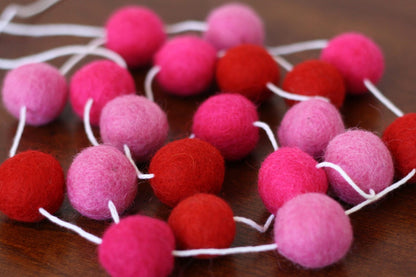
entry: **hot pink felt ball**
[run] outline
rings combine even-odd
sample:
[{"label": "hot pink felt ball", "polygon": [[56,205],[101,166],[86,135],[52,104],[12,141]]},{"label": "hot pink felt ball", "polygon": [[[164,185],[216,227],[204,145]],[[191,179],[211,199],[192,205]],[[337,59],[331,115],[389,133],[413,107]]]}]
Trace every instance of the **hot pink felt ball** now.
[{"label": "hot pink felt ball", "polygon": [[27,124],[36,126],[46,124],[54,120],[62,111],[65,105],[67,97],[67,87],[66,80],[58,70],[54,67],[45,63],[34,63],[24,65],[12,70],[6,75],[3,86],[2,93],[3,102],[7,110],[15,117],[19,120],[20,110],[24,105],[27,108],[26,119]]},{"label": "hot pink felt ball", "polygon": [[[394,170],[392,158],[390,152],[380,138],[374,134],[368,131],[358,130],[350,130],[337,136],[329,142],[325,154],[325,161],[339,165],[364,192],[368,193],[371,188],[377,193],[384,189],[391,184],[393,178]],[[357,204],[366,200],[356,192],[344,179],[338,172],[330,168],[325,168],[329,182],[336,195],[346,202],[352,204]]]},{"label": "hot pink felt ball", "polygon": [[264,41],[265,33],[263,22],[256,12],[250,7],[244,4],[238,3],[232,3],[223,5],[211,11],[206,20],[208,28],[204,35],[204,38],[218,49],[226,49],[243,44],[247,43],[251,44],[262,45]]},{"label": "hot pink felt ball", "polygon": [[330,40],[326,48],[324,48],[321,54],[321,59],[335,66],[342,74],[346,82],[347,92],[354,94],[358,94],[365,93],[367,90],[363,82],[366,78],[376,84],[381,78],[384,70],[384,58],[381,49],[369,38],[363,35],[363,34],[351,32],[352,33],[344,33]]},{"label": "hot pink felt ball", "polygon": [[168,42],[159,50],[155,56],[155,65],[162,68],[155,78],[166,91],[176,95],[185,96],[194,95],[202,92],[207,89],[213,80],[215,71],[215,66],[217,58],[215,49],[207,42],[195,36],[186,35],[188,36],[179,36],[174,38]]},{"label": "hot pink felt ball", "polygon": [[175,241],[173,233],[167,223],[157,219],[139,215],[125,217],[118,224],[114,224],[109,227],[104,234],[102,242],[99,246],[98,251],[99,260],[101,264],[112,277],[134,277],[138,276],[147,277],[166,277],[172,272],[174,265],[174,259],[172,252],[175,246]]},{"label": "hot pink felt ball", "polygon": [[327,266],[337,262],[343,258],[349,250],[353,239],[353,233],[351,224],[349,218],[339,203],[324,194],[318,193],[306,193],[296,197],[284,204],[277,214],[274,227],[274,235],[275,241],[278,246],[278,252],[289,260],[306,268],[319,268]]},{"label": "hot pink felt ball", "polygon": [[106,24],[106,47],[120,54],[126,61],[130,67],[135,67],[149,64],[157,50],[162,46],[166,39],[166,36],[163,23],[156,13],[149,9],[141,6],[126,6],[115,11],[109,18]]},{"label": "hot pink felt ball", "polygon": [[136,173],[134,168],[123,154],[117,148],[110,146],[100,145],[87,148],[78,154],[73,161],[68,171],[67,180],[67,189],[68,197],[73,207],[83,215],[90,218],[99,220],[112,218],[108,207],[109,200],[113,201],[116,208],[119,213],[123,213],[131,204],[136,196],[137,190]]},{"label": "hot pink felt ball", "polygon": [[225,159],[230,160],[238,160],[249,154],[253,150],[257,143],[259,138],[259,129],[252,124],[258,120],[257,110],[254,104],[242,95],[236,94],[229,94],[225,93],[210,97],[200,105],[194,116],[193,121],[192,130],[196,137],[204,140],[212,144],[221,152]]},{"label": "hot pink felt ball", "polygon": [[341,116],[337,108],[328,102],[318,99],[313,99],[296,104],[287,111],[282,120],[277,133],[279,141],[281,146],[297,147],[315,158],[321,158],[330,140],[345,130],[344,124]]},{"label": "hot pink felt ball", "polygon": [[84,110],[86,102],[90,98],[94,100],[90,113],[90,122],[94,125],[98,125],[101,111],[107,102],[118,96],[128,94],[133,94],[135,91],[135,84],[132,77],[128,71],[113,62],[104,60],[100,60],[89,63],[77,71],[72,77],[70,85],[70,102],[75,113],[81,118],[83,117]]},{"label": "hot pink felt ball", "polygon": [[144,97],[136,95],[123,95],[112,100],[103,108],[100,119],[100,128],[101,138],[104,143],[114,146],[123,152],[124,143],[128,146],[135,161],[142,162],[147,161],[164,143],[167,137],[169,128],[166,114],[157,104]]}]

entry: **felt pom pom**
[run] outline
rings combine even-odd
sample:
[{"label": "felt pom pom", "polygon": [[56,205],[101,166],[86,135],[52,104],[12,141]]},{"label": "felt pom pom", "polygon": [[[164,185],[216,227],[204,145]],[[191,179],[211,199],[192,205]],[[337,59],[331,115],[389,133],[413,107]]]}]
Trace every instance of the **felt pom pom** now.
[{"label": "felt pom pom", "polygon": [[[397,119],[385,129],[382,138],[386,144],[392,155],[397,175],[401,178],[407,175],[412,169],[416,168],[416,113],[409,113]],[[409,182],[416,183],[416,177],[413,177]]]},{"label": "felt pom pom", "polygon": [[[371,132],[360,130],[350,130],[337,136],[329,142],[325,154],[325,161],[339,165],[362,190],[368,194],[371,188],[377,193],[381,191],[391,184],[393,178],[394,170],[392,158],[390,153],[380,138]],[[365,200],[362,196],[357,193],[344,179],[338,172],[331,168],[325,168],[329,182],[336,195],[344,201],[351,204],[357,204]]]},{"label": "felt pom pom", "polygon": [[279,208],[286,202],[296,196],[308,192],[317,192],[326,193],[328,186],[327,178],[323,169],[316,168],[317,162],[309,155],[297,148],[283,147],[269,155],[263,162],[259,171],[258,186],[259,193],[265,206],[272,214],[276,214]]},{"label": "felt pom pom", "polygon": [[172,272],[174,265],[174,259],[172,252],[175,246],[175,241],[172,231],[165,222],[145,216],[137,215],[124,218],[118,224],[114,224],[109,227],[104,234],[102,242],[99,246],[98,250],[99,260],[101,264],[112,277],[134,277],[138,276],[149,277],[166,277]]},{"label": "felt pom pom", "polygon": [[201,104],[194,116],[192,130],[196,137],[207,141],[219,149],[226,160],[238,160],[249,154],[253,150],[257,143],[259,138],[259,129],[252,124],[258,120],[256,106],[243,96],[235,94],[220,94],[211,97]]},{"label": "felt pom pom", "polygon": [[134,199],[137,191],[136,174],[135,170],[123,153],[111,146],[100,145],[91,147],[85,149],[76,156],[68,171],[67,180],[67,189],[68,197],[73,207],[84,216],[98,220],[112,218],[108,207],[109,200],[113,201],[118,212],[122,213],[130,206]]},{"label": "felt pom pom", "polygon": [[344,124],[341,116],[338,110],[331,104],[323,100],[317,99],[313,99],[296,104],[287,111],[282,120],[277,133],[281,146],[297,147],[315,158],[321,158],[330,140],[345,130]]},{"label": "felt pom pom", "polygon": [[359,33],[350,32],[339,35],[330,40],[326,48],[324,48],[321,54],[321,60],[329,63],[335,66],[342,74],[346,83],[347,92],[354,94],[358,94],[365,93],[367,90],[363,82],[366,78],[376,84],[381,79],[384,69],[384,58],[381,49],[369,38]]},{"label": "felt pom pom", "polygon": [[221,189],[224,178],[225,171],[224,160],[219,151],[209,143],[196,138],[194,139],[183,139],[172,142],[166,145],[159,150],[152,159],[149,168],[149,173],[153,173],[155,176],[150,182],[155,194],[162,203],[174,207],[180,200],[198,193],[218,193]]},{"label": "felt pom pom", "polygon": [[188,36],[179,36],[166,43],[155,55],[155,65],[159,66],[161,69],[156,77],[161,86],[167,91],[173,94],[183,96],[195,95],[202,92],[208,88],[214,78],[215,66],[217,58],[215,49],[207,42],[195,36],[186,35]]},{"label": "felt pom pom", "polygon": [[278,83],[280,74],[278,65],[266,50],[262,47],[254,45],[245,44],[231,48],[227,51],[223,57],[218,60],[216,71],[216,76],[217,82],[222,92],[238,93],[243,95],[255,102],[261,102],[268,98],[272,93],[267,89],[266,84],[270,82],[276,84]]},{"label": "felt pom pom", "polygon": [[274,233],[275,241],[278,246],[278,252],[293,262],[298,264],[306,268],[319,268],[327,266],[337,262],[345,256],[351,245],[353,238],[352,226],[348,217],[339,203],[324,194],[318,193],[306,193],[296,197],[284,204],[277,214],[274,227]]},{"label": "felt pom pom", "polygon": [[109,18],[106,24],[106,47],[120,54],[125,60],[129,67],[134,67],[143,66],[149,64],[157,50],[162,46],[166,39],[163,22],[156,13],[149,9],[141,6],[126,6],[115,11]]},{"label": "felt pom pom", "polygon": [[113,62],[104,60],[92,62],[78,70],[72,77],[70,85],[70,102],[75,113],[81,118],[83,117],[84,108],[87,101],[91,97],[94,101],[90,113],[90,122],[94,125],[98,125],[101,111],[107,102],[120,95],[131,94],[135,93],[135,86],[133,78],[128,71]]},{"label": "felt pom pom", "polygon": [[109,144],[118,148],[121,152],[125,143],[130,148],[132,156],[135,161],[143,162],[148,160],[164,143],[167,137],[169,128],[166,115],[158,105],[144,97],[135,95],[124,95],[116,98],[112,100],[103,108],[100,119],[100,128],[101,138],[105,144]]},{"label": "felt pom pom", "polygon": [[[283,82],[282,86],[283,90],[296,94],[311,96],[321,96],[327,98],[338,108],[342,106],[345,96],[346,90],[344,80],[341,74],[336,67],[326,62],[318,60],[307,60],[295,66],[292,71],[288,72]],[[292,105],[296,103],[296,101],[289,100],[285,100],[288,105]]]},{"label": "felt pom pom", "polygon": [[[180,249],[220,248],[228,248],[234,240],[236,228],[232,210],[226,202],[220,198],[214,195],[201,193],[189,197],[183,200],[173,209],[168,221],[169,226],[171,227],[176,239],[177,244]],[[213,256],[198,256],[201,258],[208,258]]]},{"label": "felt pom pom", "polygon": [[261,19],[252,8],[247,5],[239,3],[232,3],[223,5],[211,11],[206,20],[208,27],[207,31],[204,34],[204,38],[218,49],[226,49],[247,43],[258,45],[263,45],[265,34],[263,23]]},{"label": "felt pom pom", "polygon": [[64,174],[62,168],[57,160],[50,155],[37,151],[26,151],[6,160],[0,167],[0,211],[7,215],[11,219],[24,222],[37,222],[44,218],[37,210],[42,207],[50,213],[55,213],[60,207],[63,201],[64,195]]},{"label": "felt pom pom", "polygon": [[20,110],[24,105],[27,108],[26,119],[27,124],[36,126],[46,124],[54,120],[62,111],[65,105],[67,97],[67,87],[66,80],[58,70],[54,67],[45,63],[34,63],[24,65],[12,70],[6,75],[3,86],[2,94],[3,102],[6,108],[15,118],[19,119],[20,114]]}]

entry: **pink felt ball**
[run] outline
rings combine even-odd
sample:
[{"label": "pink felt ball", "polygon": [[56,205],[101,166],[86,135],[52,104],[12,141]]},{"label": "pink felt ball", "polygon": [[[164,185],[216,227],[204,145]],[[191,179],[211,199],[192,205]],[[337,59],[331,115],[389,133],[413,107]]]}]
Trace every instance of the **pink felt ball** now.
[{"label": "pink felt ball", "polygon": [[278,252],[289,260],[306,268],[319,268],[327,266],[337,262],[343,258],[350,248],[353,238],[353,233],[351,224],[349,218],[339,203],[324,194],[318,193],[306,193],[296,197],[284,204],[277,214],[274,227],[274,235],[275,241],[278,246]]},{"label": "pink felt ball", "polygon": [[3,86],[2,94],[3,102],[7,110],[15,117],[19,120],[20,110],[24,105],[27,109],[26,116],[26,123],[35,126],[42,125],[50,122],[60,115],[65,105],[67,97],[67,87],[66,80],[58,70],[54,67],[45,63],[34,63],[24,65],[12,70],[6,75]]},{"label": "pink felt ball", "polygon": [[135,67],[149,64],[157,50],[162,46],[166,39],[163,22],[152,10],[141,6],[126,6],[115,11],[109,18],[106,24],[106,47],[120,54],[126,61],[130,67]]},{"label": "pink felt ball", "polygon": [[344,33],[331,39],[326,47],[321,54],[321,59],[335,66],[342,74],[345,80],[347,88],[347,92],[354,94],[358,94],[365,93],[367,90],[363,82],[365,78],[368,79],[374,83],[378,82],[382,76],[384,69],[384,58],[381,49],[369,38],[359,33],[350,32],[352,33]]},{"label": "pink felt ball", "polygon": [[90,63],[78,70],[72,77],[70,85],[70,102],[75,113],[82,119],[86,102],[90,98],[94,100],[90,113],[90,122],[94,125],[98,125],[101,111],[107,102],[120,95],[131,94],[135,92],[135,84],[132,77],[128,71],[111,61],[102,60]]},{"label": "pink felt ball", "polygon": [[225,93],[210,97],[200,105],[194,116],[192,130],[196,137],[204,140],[212,144],[221,152],[225,159],[230,160],[238,160],[249,154],[253,150],[257,143],[259,138],[259,129],[252,124],[258,120],[257,110],[254,104],[242,95],[236,94],[229,94]]},{"label": "pink felt ball", "polygon": [[167,223],[157,219],[139,215],[125,217],[118,224],[114,224],[109,227],[104,234],[102,242],[99,246],[98,251],[99,260],[101,264],[112,277],[134,277],[138,276],[147,277],[166,277],[172,272],[174,265],[174,258],[172,254],[175,245],[175,241],[173,233]]},{"label": "pink felt ball", "polygon": [[217,58],[215,49],[207,42],[195,36],[179,36],[166,43],[157,53],[155,57],[155,65],[162,68],[155,78],[166,91],[176,95],[185,96],[194,95],[202,92],[208,88],[214,78],[215,66]]},{"label": "pink felt ball", "polygon": [[267,209],[274,215],[282,205],[287,201],[300,194],[308,192],[317,192],[326,193],[328,186],[325,170],[316,168],[317,162],[309,155],[297,148],[283,147],[269,155],[263,162],[259,171],[258,184],[258,188],[260,196]]},{"label": "pink felt ball", "polygon": [[129,147],[134,160],[141,162],[147,161],[164,143],[167,137],[169,128],[166,114],[163,111],[158,105],[144,97],[136,95],[123,95],[112,100],[103,108],[100,119],[100,128],[101,138],[105,144],[109,144],[123,151],[124,143]]},{"label": "pink felt ball", "polygon": [[341,116],[338,110],[331,103],[318,99],[312,99],[297,104],[287,111],[281,122],[280,126],[277,133],[279,141],[282,146],[297,147],[315,158],[321,158],[330,140],[345,130],[344,124]]},{"label": "pink felt ball", "polygon": [[86,148],[75,157],[68,171],[67,180],[67,189],[68,197],[73,207],[79,212],[85,216],[90,218],[99,220],[111,218],[110,212],[108,208],[109,199],[113,202],[118,212],[122,213],[130,206],[134,199],[137,191],[136,174],[135,170],[126,157],[117,149],[111,146],[100,145]]},{"label": "pink felt ball", "polygon": [[[381,139],[371,132],[360,130],[350,130],[337,136],[329,142],[325,154],[325,161],[339,165],[364,192],[368,193],[371,188],[377,193],[384,189],[391,184],[393,178],[394,170],[392,158],[390,153]],[[357,204],[366,200],[356,192],[344,179],[338,172],[330,168],[325,168],[329,182],[336,195],[346,202],[352,204]]]},{"label": "pink felt ball", "polygon": [[206,20],[208,28],[204,35],[204,38],[218,49],[226,49],[243,44],[249,43],[250,44],[263,45],[265,34],[263,23],[261,19],[255,11],[250,7],[244,4],[238,3],[232,3],[223,5],[211,11]]}]

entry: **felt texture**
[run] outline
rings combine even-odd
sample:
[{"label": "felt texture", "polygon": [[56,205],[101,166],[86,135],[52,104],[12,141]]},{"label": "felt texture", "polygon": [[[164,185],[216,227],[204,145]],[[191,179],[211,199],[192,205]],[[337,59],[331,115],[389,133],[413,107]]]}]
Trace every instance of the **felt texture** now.
[{"label": "felt texture", "polygon": [[166,39],[163,22],[156,13],[146,7],[131,5],[120,8],[110,15],[105,27],[106,31],[106,47],[118,53],[124,58],[129,67],[135,67],[144,66],[150,63],[157,50],[162,46]]},{"label": "felt texture", "polygon": [[[416,168],[416,113],[410,113],[398,118],[385,129],[382,138],[392,155],[397,176],[401,178],[407,175],[412,169]],[[416,177],[414,177],[408,182],[416,183]]]},{"label": "felt texture", "polygon": [[[223,248],[229,248],[234,239],[236,230],[236,225],[233,217],[233,213],[229,205],[222,199],[214,195],[201,193],[189,197],[181,201],[172,211],[168,219],[168,223],[174,233],[177,245],[179,249]],[[196,257],[203,258],[210,258],[210,255],[202,255]]]},{"label": "felt texture", "polygon": [[142,162],[149,160],[154,153],[163,145],[167,137],[169,128],[166,114],[163,111],[157,104],[144,97],[136,95],[124,95],[111,100],[103,109],[100,118],[100,132],[102,141],[106,144],[114,146],[123,152],[124,143],[128,146],[135,161]]},{"label": "felt texture", "polygon": [[172,254],[175,244],[173,233],[167,224],[161,220],[139,215],[135,215],[124,218],[117,224],[113,224],[105,231],[102,242],[98,248],[98,254],[100,263],[111,276],[116,277],[134,277],[138,276],[147,277],[166,277],[172,272],[174,265],[174,258]]},{"label": "felt texture", "polygon": [[208,28],[204,34],[204,38],[218,49],[218,50],[231,48],[239,45],[249,43],[249,44],[262,45],[264,41],[265,35],[264,25],[262,20],[259,16],[250,6],[240,3],[230,3],[218,7],[210,12],[206,20]]},{"label": "felt texture", "polygon": [[[346,90],[344,79],[336,67],[326,62],[318,60],[307,60],[295,66],[284,78],[282,86],[283,90],[296,94],[311,96],[321,96],[329,99],[337,108],[341,107],[344,101]],[[297,101],[287,100],[285,98],[286,103],[291,106],[298,102]]]},{"label": "felt texture", "polygon": [[21,66],[8,72],[4,80],[2,92],[2,97],[4,105],[10,114],[19,120],[20,110],[23,106],[26,106],[26,123],[30,125],[37,126],[46,124],[52,121],[58,117],[62,111],[66,103],[68,90],[66,80],[58,70],[54,67],[45,63],[34,63]]},{"label": "felt texture", "polygon": [[[325,154],[325,161],[339,165],[364,192],[369,193],[369,189],[373,189],[377,193],[384,189],[392,183],[394,170],[391,154],[381,139],[371,132],[362,130],[349,130],[337,136],[329,142]],[[344,179],[338,172],[330,168],[325,168],[330,185],[336,195],[344,201],[351,204],[357,204],[366,200],[356,192]]]},{"label": "felt texture", "polygon": [[246,44],[234,47],[227,50],[223,57],[219,59],[216,69],[216,79],[221,92],[230,93],[238,93],[245,96],[254,102],[259,103],[267,99],[272,94],[265,85],[269,82],[277,84],[279,80],[280,74],[279,68],[277,64],[267,51],[262,47],[255,45]]},{"label": "felt texture", "polygon": [[70,102],[75,113],[81,118],[83,118],[84,108],[87,101],[91,97],[94,101],[90,113],[90,123],[93,125],[98,125],[101,111],[105,104],[117,96],[135,93],[135,84],[132,77],[128,71],[111,61],[101,60],[89,63],[77,71],[73,76],[70,83]]},{"label": "felt texture", "polygon": [[112,218],[108,207],[109,200],[113,201],[118,213],[122,214],[132,203],[136,195],[137,191],[136,173],[134,168],[125,156],[117,149],[111,146],[100,145],[86,148],[77,155],[73,161],[68,171],[67,178],[67,192],[71,205],[79,212],[83,215],[93,219],[100,220]]},{"label": "felt texture", "polygon": [[227,160],[237,160],[242,158],[249,154],[255,147],[259,138],[259,129],[252,124],[259,119],[256,108],[253,103],[243,96],[236,94],[219,94],[209,98],[201,104],[194,115],[193,119],[192,132],[199,138],[209,142],[217,148]]},{"label": "felt texture", "polygon": [[152,173],[156,176],[149,181],[155,194],[161,202],[169,206],[174,207],[180,200],[198,193],[219,193],[223,184],[225,171],[224,160],[219,151],[213,146],[206,142],[196,138],[192,139],[187,138],[171,142],[159,150],[152,159],[149,168],[149,173]]},{"label": "felt texture", "polygon": [[4,163],[0,165],[0,210],[11,219],[24,222],[36,222],[44,218],[37,209],[43,208],[50,213],[55,213],[60,207],[63,201],[65,184],[63,170],[58,161],[50,155],[37,151],[26,151],[18,154],[11,158],[7,159]]},{"label": "felt texture", "polygon": [[323,48],[320,59],[334,65],[342,74],[346,83],[347,93],[360,94],[367,92],[367,90],[363,82],[366,77],[375,84],[381,79],[384,71],[384,59],[382,51],[377,44],[369,38],[359,33],[352,32],[341,34],[330,40],[326,48]]},{"label": "felt texture", "polygon": [[278,252],[289,260],[306,268],[321,268],[337,262],[343,258],[349,250],[353,239],[353,232],[349,217],[345,213],[340,204],[326,195],[319,193],[306,193],[296,197],[284,204],[277,214],[274,227],[274,235],[275,241],[278,246]]},{"label": "felt texture", "polygon": [[216,60],[217,60],[216,50],[210,44],[198,37],[189,35],[175,37],[165,44],[155,55],[155,64],[161,68],[160,72],[157,74],[156,79],[164,90],[173,94],[181,96],[186,96],[198,94],[208,89],[214,78]]},{"label": "felt texture", "polygon": [[258,184],[258,191],[263,202],[270,213],[275,214],[284,203],[296,196],[308,192],[315,192],[326,193],[328,186],[325,170],[316,168],[317,162],[309,155],[297,148],[287,147],[283,147],[269,155],[263,162],[259,171]]},{"label": "felt texture", "polygon": [[316,159],[321,159],[329,141],[337,135],[345,131],[344,124],[340,113],[333,105],[323,100],[317,99],[312,99],[310,100],[298,103],[288,110],[284,116],[278,129],[277,135],[281,146],[294,147],[298,147],[299,148]]}]

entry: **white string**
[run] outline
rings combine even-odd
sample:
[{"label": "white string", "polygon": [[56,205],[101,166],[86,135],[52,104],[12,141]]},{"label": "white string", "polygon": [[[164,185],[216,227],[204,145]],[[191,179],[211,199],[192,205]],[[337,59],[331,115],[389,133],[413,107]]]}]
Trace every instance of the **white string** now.
[{"label": "white string", "polygon": [[114,223],[118,224],[120,221],[119,215],[116,208],[114,204],[111,200],[109,200],[108,205],[111,215],[113,219]]},{"label": "white string", "polygon": [[289,72],[293,69],[293,65],[285,59],[283,57],[276,55],[277,56],[273,56],[274,60],[282,67],[287,71]]},{"label": "white string", "polygon": [[269,47],[268,50],[270,54],[275,55],[281,55],[290,54],[303,51],[310,50],[317,50],[322,49],[326,47],[328,43],[328,40],[322,39],[318,39],[320,40],[315,40],[296,43],[285,45],[274,47]]},{"label": "white string", "polygon": [[372,82],[368,79],[364,79],[364,84],[371,93],[383,104],[398,117],[402,117],[404,114],[403,112],[388,99],[382,94]]},{"label": "white string", "polygon": [[145,180],[146,179],[150,179],[154,178],[154,174],[143,174],[137,167],[133,159],[132,160],[131,152],[129,148],[125,143],[124,145],[124,151],[126,156],[130,162],[133,166],[139,179]]},{"label": "white string", "polygon": [[149,100],[154,101],[154,97],[152,89],[152,84],[153,80],[157,74],[158,74],[161,69],[159,66],[155,66],[151,68],[147,74],[145,80],[145,92],[146,96]]},{"label": "white string", "polygon": [[98,146],[99,144],[94,135],[90,124],[90,113],[93,102],[93,98],[89,98],[86,103],[84,109],[84,117],[83,115],[84,127],[85,131],[90,142],[93,146]]},{"label": "white string", "polygon": [[313,99],[319,99],[323,100],[327,102],[330,102],[329,99],[321,96],[309,96],[296,94],[287,92],[281,89],[272,83],[271,84],[270,82],[266,84],[267,88],[277,95],[283,98],[296,101],[305,101]]},{"label": "white string", "polygon": [[234,216],[234,221],[238,222],[243,223],[262,233],[265,233],[269,228],[273,221],[275,217],[273,214],[271,214],[264,225],[265,226],[260,225],[252,220],[248,218],[236,216]]},{"label": "white string", "polygon": [[175,24],[167,25],[165,28],[165,32],[168,34],[175,34],[183,32],[195,31],[199,32],[203,32],[207,31],[208,27],[206,23],[205,22],[188,20],[190,21],[188,21],[180,22]]},{"label": "white string", "polygon": [[192,139],[196,137],[195,134],[193,134],[193,133],[189,135],[189,138]]},{"label": "white string", "polygon": [[102,239],[85,231],[79,227],[73,224],[64,221],[52,215],[42,208],[39,208],[39,212],[49,220],[54,223],[60,226],[73,231],[75,232],[82,237],[96,244],[100,244],[102,243]]},{"label": "white string", "polygon": [[255,126],[261,128],[265,131],[273,147],[273,148],[275,152],[278,148],[278,145],[275,137],[273,132],[268,124],[264,122],[258,121],[257,121],[252,124]]},{"label": "white string", "polygon": [[12,146],[9,152],[9,157],[11,157],[15,156],[20,140],[22,136],[25,125],[26,119],[26,113],[27,109],[25,106],[20,108],[19,121],[18,126],[13,142]]},{"label": "white string", "polygon": [[250,253],[263,252],[267,251],[276,250],[277,248],[277,244],[273,244],[254,246],[250,246],[238,247],[223,249],[217,249],[213,248],[205,249],[180,250],[175,250],[172,252],[173,256],[180,257],[187,257],[201,255],[228,255],[233,254]]}]

